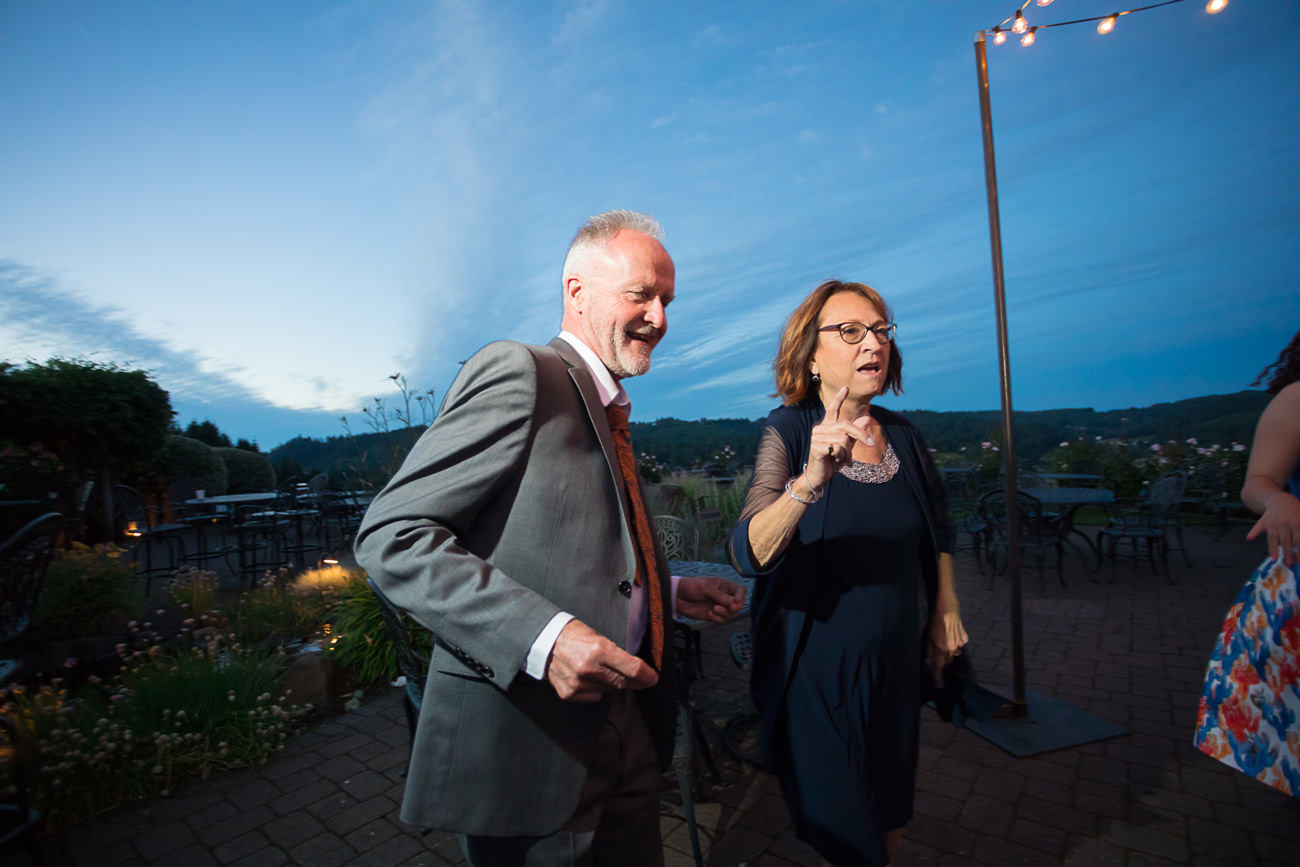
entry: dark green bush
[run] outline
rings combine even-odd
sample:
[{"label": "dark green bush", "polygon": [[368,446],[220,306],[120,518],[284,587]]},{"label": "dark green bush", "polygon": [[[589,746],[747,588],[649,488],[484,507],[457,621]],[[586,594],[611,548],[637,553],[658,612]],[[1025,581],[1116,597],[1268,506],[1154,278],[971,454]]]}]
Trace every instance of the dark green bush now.
[{"label": "dark green bush", "polygon": [[276,486],[276,475],[268,457],[262,454],[231,447],[220,447],[213,450],[225,464],[228,480],[228,493],[234,494],[274,490]]},{"label": "dark green bush", "polygon": [[201,479],[204,483],[198,486],[211,495],[227,494],[228,480],[226,466],[215,449],[196,439],[174,434],[169,436],[163,448],[153,462],[150,469],[160,491],[165,490],[166,486],[177,480],[189,478]]},{"label": "dark green bush", "polygon": [[131,618],[139,617],[144,609],[138,585],[138,574],[134,563],[127,560],[123,551],[112,546],[98,546],[92,549],[78,544],[72,550],[56,552],[56,559],[51,561],[29,630],[31,636],[44,639],[74,638],[101,633],[105,627],[105,618],[115,613]]}]

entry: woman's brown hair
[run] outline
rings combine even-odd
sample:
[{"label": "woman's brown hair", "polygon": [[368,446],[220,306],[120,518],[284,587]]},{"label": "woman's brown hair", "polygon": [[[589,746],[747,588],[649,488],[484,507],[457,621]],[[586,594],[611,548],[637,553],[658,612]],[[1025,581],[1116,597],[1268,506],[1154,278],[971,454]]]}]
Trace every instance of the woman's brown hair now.
[{"label": "woman's brown hair", "polygon": [[[813,385],[809,367],[817,346],[820,313],[829,298],[839,292],[855,292],[871,303],[888,322],[893,320],[892,311],[877,291],[863,283],[828,280],[820,285],[796,307],[785,325],[773,365],[776,375],[777,394],[786,405],[795,405],[808,398]],[[902,357],[896,342],[891,341],[891,351],[885,378],[880,394],[889,389],[896,394],[902,393],[901,378]]]},{"label": "woman's brown hair", "polygon": [[1258,385],[1271,376],[1267,389],[1269,393],[1275,395],[1288,385],[1300,379],[1300,332],[1297,332],[1286,347],[1279,354],[1278,358],[1261,372],[1251,385]]}]

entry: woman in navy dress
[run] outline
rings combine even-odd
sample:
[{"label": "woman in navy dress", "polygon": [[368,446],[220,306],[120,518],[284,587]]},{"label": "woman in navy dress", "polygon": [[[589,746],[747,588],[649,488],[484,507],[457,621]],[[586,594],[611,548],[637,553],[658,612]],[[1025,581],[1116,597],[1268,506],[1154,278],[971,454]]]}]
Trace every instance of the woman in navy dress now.
[{"label": "woman in navy dress", "polygon": [[753,600],[754,663],[750,689],[761,716],[761,746],[775,766],[799,836],[835,865],[890,865],[912,811],[918,751],[921,664],[941,669],[966,642],[954,587],[943,487],[919,431],[899,415],[871,404],[886,389],[901,392],[901,363],[888,306],[875,290],[861,283],[827,281],[802,302],[786,324],[775,365],[782,406],[770,414],[760,442],[753,483],[728,548],[739,572],[758,578]]}]

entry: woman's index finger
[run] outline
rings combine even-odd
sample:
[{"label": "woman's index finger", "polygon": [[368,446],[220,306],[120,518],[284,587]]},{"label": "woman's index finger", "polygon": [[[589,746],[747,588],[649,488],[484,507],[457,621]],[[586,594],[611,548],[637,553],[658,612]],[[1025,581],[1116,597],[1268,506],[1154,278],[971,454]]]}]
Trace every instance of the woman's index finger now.
[{"label": "woman's index finger", "polygon": [[829,421],[834,422],[839,420],[839,413],[848,391],[847,386],[842,386],[831,399],[826,409],[824,421]]}]

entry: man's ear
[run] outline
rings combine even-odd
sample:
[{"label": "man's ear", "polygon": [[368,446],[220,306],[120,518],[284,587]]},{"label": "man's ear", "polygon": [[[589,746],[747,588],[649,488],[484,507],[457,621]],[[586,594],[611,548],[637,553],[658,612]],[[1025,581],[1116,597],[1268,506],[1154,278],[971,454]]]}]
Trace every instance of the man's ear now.
[{"label": "man's ear", "polygon": [[564,281],[564,293],[566,308],[572,310],[576,315],[581,313],[585,296],[582,278],[575,274],[569,274]]}]

